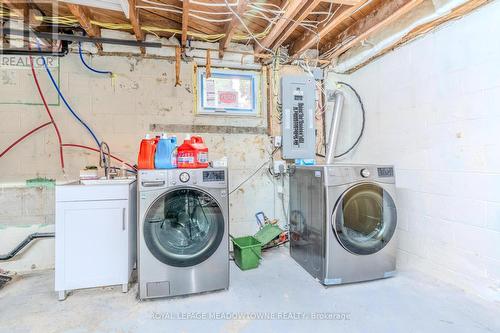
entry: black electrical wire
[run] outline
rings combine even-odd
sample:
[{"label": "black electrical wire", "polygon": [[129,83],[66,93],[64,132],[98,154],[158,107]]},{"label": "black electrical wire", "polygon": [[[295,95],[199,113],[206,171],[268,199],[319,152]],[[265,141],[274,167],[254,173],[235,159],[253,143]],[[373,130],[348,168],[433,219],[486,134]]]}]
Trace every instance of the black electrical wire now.
[{"label": "black electrical wire", "polygon": [[[351,147],[344,152],[338,155],[333,156],[337,158],[344,156],[352,151],[359,143],[364,134],[365,127],[366,123],[366,112],[361,97],[354,87],[353,88],[350,84],[343,82],[337,82],[337,84],[343,85],[347,87],[351,90],[353,91],[356,96],[360,105],[362,113],[362,126],[359,134],[356,140],[351,146]],[[317,153],[316,154],[316,155],[321,157],[325,157],[326,156],[321,154]]]}]

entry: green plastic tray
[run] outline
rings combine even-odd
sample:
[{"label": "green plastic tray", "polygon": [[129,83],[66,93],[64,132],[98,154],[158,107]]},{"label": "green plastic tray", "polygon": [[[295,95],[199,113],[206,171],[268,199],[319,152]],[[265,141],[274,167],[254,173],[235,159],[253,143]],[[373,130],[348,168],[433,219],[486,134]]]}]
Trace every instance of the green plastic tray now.
[{"label": "green plastic tray", "polygon": [[263,228],[258,231],[254,236],[254,238],[258,240],[261,244],[261,246],[265,246],[266,245],[281,234],[283,232],[281,228],[275,224],[266,224]]}]

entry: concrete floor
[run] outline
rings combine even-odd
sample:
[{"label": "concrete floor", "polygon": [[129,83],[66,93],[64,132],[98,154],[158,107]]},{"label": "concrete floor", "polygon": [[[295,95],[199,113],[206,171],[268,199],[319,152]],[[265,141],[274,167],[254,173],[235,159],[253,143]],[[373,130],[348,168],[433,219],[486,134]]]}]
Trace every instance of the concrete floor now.
[{"label": "concrete floor", "polygon": [[[0,332],[202,332],[306,332],[312,329],[317,332],[500,332],[500,306],[485,302],[451,286],[417,273],[403,272],[391,279],[326,288],[321,286],[289,257],[285,248],[268,251],[259,269],[242,272],[231,262],[231,283],[230,290],[187,297],[140,302],[136,298],[137,286],[133,287],[128,294],[122,294],[120,286],[75,291],[63,302],[58,301],[53,289],[54,271],[43,271],[26,275],[0,290]],[[255,315],[280,315],[286,316],[309,316],[315,313],[333,313],[336,317],[320,320],[270,320],[254,319]],[[223,314],[228,315],[246,313],[249,317],[238,319],[203,320],[169,319],[168,316],[209,315]]]}]

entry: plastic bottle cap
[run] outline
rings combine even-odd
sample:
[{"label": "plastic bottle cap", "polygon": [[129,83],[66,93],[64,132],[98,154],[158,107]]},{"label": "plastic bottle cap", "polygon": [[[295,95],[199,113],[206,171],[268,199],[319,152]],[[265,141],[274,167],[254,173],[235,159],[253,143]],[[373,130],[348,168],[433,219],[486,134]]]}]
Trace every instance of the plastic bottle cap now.
[{"label": "plastic bottle cap", "polygon": [[151,138],[150,134],[146,134],[145,137],[145,139],[150,139]]},{"label": "plastic bottle cap", "polygon": [[167,133],[163,133],[161,136],[162,139],[167,139],[168,137]]},{"label": "plastic bottle cap", "polygon": [[191,138],[191,137],[188,133],[185,137],[185,140],[190,140]]}]

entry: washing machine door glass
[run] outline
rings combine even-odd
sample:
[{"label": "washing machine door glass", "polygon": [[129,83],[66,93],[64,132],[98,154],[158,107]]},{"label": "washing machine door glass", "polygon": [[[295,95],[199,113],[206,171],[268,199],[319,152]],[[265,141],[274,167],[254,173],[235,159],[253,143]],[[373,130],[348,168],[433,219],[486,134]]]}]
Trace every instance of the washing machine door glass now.
[{"label": "washing machine door glass", "polygon": [[224,216],[218,204],[212,196],[200,190],[194,189],[178,189],[166,193],[157,199],[147,211],[143,226],[144,238],[147,247],[158,260],[168,265],[179,267],[185,267],[199,264],[211,256],[221,243],[224,233]]},{"label": "washing machine door glass", "polygon": [[352,187],[345,191],[338,201],[335,207],[332,218],[332,227],[339,241],[343,247],[354,254],[365,255],[376,253],[386,246],[394,234],[397,223],[397,216],[395,204],[391,196],[381,187],[376,184],[368,183],[364,183]]}]

